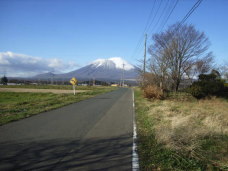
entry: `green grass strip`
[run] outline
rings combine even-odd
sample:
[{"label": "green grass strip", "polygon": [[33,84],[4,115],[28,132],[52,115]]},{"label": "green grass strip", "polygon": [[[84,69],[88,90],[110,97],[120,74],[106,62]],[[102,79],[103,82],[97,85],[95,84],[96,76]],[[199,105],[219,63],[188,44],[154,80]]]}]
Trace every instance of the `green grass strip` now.
[{"label": "green grass strip", "polygon": [[87,92],[78,93],[74,96],[73,94],[64,94],[42,93],[33,93],[5,92],[0,92],[0,125],[1,125],[14,121],[28,117],[32,116],[32,115],[47,111],[65,106],[66,105],[77,102],[96,96],[96,95],[106,93],[114,90],[117,88],[109,87],[105,87],[101,88],[85,88],[92,90]]}]

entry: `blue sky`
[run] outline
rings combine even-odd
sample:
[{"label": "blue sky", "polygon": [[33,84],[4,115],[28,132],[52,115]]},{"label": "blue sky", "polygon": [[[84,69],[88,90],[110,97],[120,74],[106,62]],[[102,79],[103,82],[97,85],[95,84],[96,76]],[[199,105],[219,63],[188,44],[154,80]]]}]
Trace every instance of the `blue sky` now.
[{"label": "blue sky", "polygon": [[[142,37],[151,9],[154,8],[154,12],[151,16],[155,18],[154,21],[148,29],[149,40],[153,33],[161,31],[162,21],[164,21],[175,0],[164,0],[160,3],[161,0],[69,0],[0,0],[0,52],[5,53],[2,55],[14,56],[11,60],[15,60],[14,64],[22,62],[19,57],[25,55],[29,58],[22,59],[27,60],[31,59],[32,63],[39,61],[53,62],[49,65],[57,66],[63,69],[60,63],[64,63],[64,67],[71,69],[81,67],[98,58],[121,57],[133,64],[137,64],[137,60],[143,58],[143,49],[141,45],[135,50],[138,42]],[[194,24],[197,29],[206,33],[211,43],[210,50],[214,52],[217,64],[222,64],[228,60],[228,0],[204,0],[196,10],[188,19],[186,23]],[[180,0],[163,30],[169,25],[181,20],[197,0]],[[6,67],[1,72],[11,72]],[[155,16],[156,9],[158,11],[156,18]],[[38,57],[34,61],[32,57]],[[21,74],[26,71],[20,71]],[[152,41],[148,40],[148,44]],[[160,9],[158,10],[159,5],[160,4]]]}]

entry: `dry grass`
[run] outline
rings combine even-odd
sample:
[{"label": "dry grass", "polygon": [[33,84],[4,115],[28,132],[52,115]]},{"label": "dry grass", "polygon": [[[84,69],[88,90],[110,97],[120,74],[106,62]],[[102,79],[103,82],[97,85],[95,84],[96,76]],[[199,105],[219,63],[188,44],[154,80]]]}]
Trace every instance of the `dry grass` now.
[{"label": "dry grass", "polygon": [[149,99],[162,99],[163,97],[163,91],[158,87],[154,85],[148,85],[150,86],[146,86],[144,89],[144,97],[148,98]]},{"label": "dry grass", "polygon": [[[154,119],[153,129],[155,130],[155,136],[157,141],[165,146],[170,149],[177,151],[181,153],[189,154],[190,157],[207,158],[206,154],[208,154],[207,147],[208,141],[207,141],[205,146],[205,140],[211,140],[213,141],[214,146],[213,146],[216,150],[212,152],[210,159],[223,164],[228,165],[228,153],[227,138],[222,138],[228,136],[228,102],[222,99],[214,98],[209,100],[191,101],[174,101],[176,100],[153,101],[149,110],[148,115]],[[204,149],[203,143],[205,147]]]}]

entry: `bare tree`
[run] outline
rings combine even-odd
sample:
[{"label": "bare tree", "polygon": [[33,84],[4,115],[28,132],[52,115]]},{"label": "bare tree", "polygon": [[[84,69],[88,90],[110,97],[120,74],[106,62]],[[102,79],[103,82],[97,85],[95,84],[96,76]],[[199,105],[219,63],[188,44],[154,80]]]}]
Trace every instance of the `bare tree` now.
[{"label": "bare tree", "polygon": [[198,72],[203,72],[207,70],[210,60],[208,59],[212,59],[212,52],[207,52],[209,45],[208,39],[204,33],[197,31],[193,25],[181,25],[177,23],[168,28],[167,30],[161,33],[153,35],[152,39],[154,43],[150,46],[149,51],[151,55],[151,69],[155,74],[160,75],[161,81],[159,81],[163,84],[167,78],[171,79],[172,88],[176,91],[178,90],[181,80],[189,75],[190,75],[192,69],[197,67]]},{"label": "bare tree", "polygon": [[195,79],[196,79],[198,75],[207,73],[208,72],[212,69],[213,59],[212,54],[207,55],[209,56],[205,56],[205,57],[195,61],[195,62],[191,64],[193,65],[189,64],[189,66],[192,66],[188,68],[185,72],[185,73],[189,80],[190,79],[192,82],[194,78]]},{"label": "bare tree", "polygon": [[168,89],[168,81],[170,80],[169,77],[170,79],[168,72],[169,74],[168,68],[169,70],[169,61],[166,56],[164,51],[160,51],[160,49],[156,51],[152,51],[152,50],[151,46],[149,49],[149,53],[153,55],[153,57],[149,63],[149,69],[154,75],[154,83],[162,89]]},{"label": "bare tree", "polygon": [[218,68],[218,69],[220,72],[223,79],[228,80],[228,62],[223,62],[225,63]]},{"label": "bare tree", "polygon": [[140,87],[144,87],[145,84],[143,83],[145,82],[144,79],[145,75],[143,70],[143,66],[144,62],[143,60],[138,60],[138,65],[136,66],[136,70],[139,76],[137,79],[138,83],[139,83]]}]

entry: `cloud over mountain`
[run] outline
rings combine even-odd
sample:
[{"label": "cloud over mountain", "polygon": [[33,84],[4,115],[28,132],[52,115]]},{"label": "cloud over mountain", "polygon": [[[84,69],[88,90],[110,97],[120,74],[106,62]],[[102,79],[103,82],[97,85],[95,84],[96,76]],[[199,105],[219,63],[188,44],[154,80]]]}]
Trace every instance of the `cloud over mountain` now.
[{"label": "cloud over mountain", "polygon": [[51,72],[62,72],[71,70],[76,68],[77,66],[74,62],[70,62],[66,63],[59,59],[55,58],[47,59],[39,57],[35,57],[23,54],[19,54],[11,52],[0,52],[0,75],[7,73],[7,76],[21,76],[25,77],[34,75],[38,73]]}]

